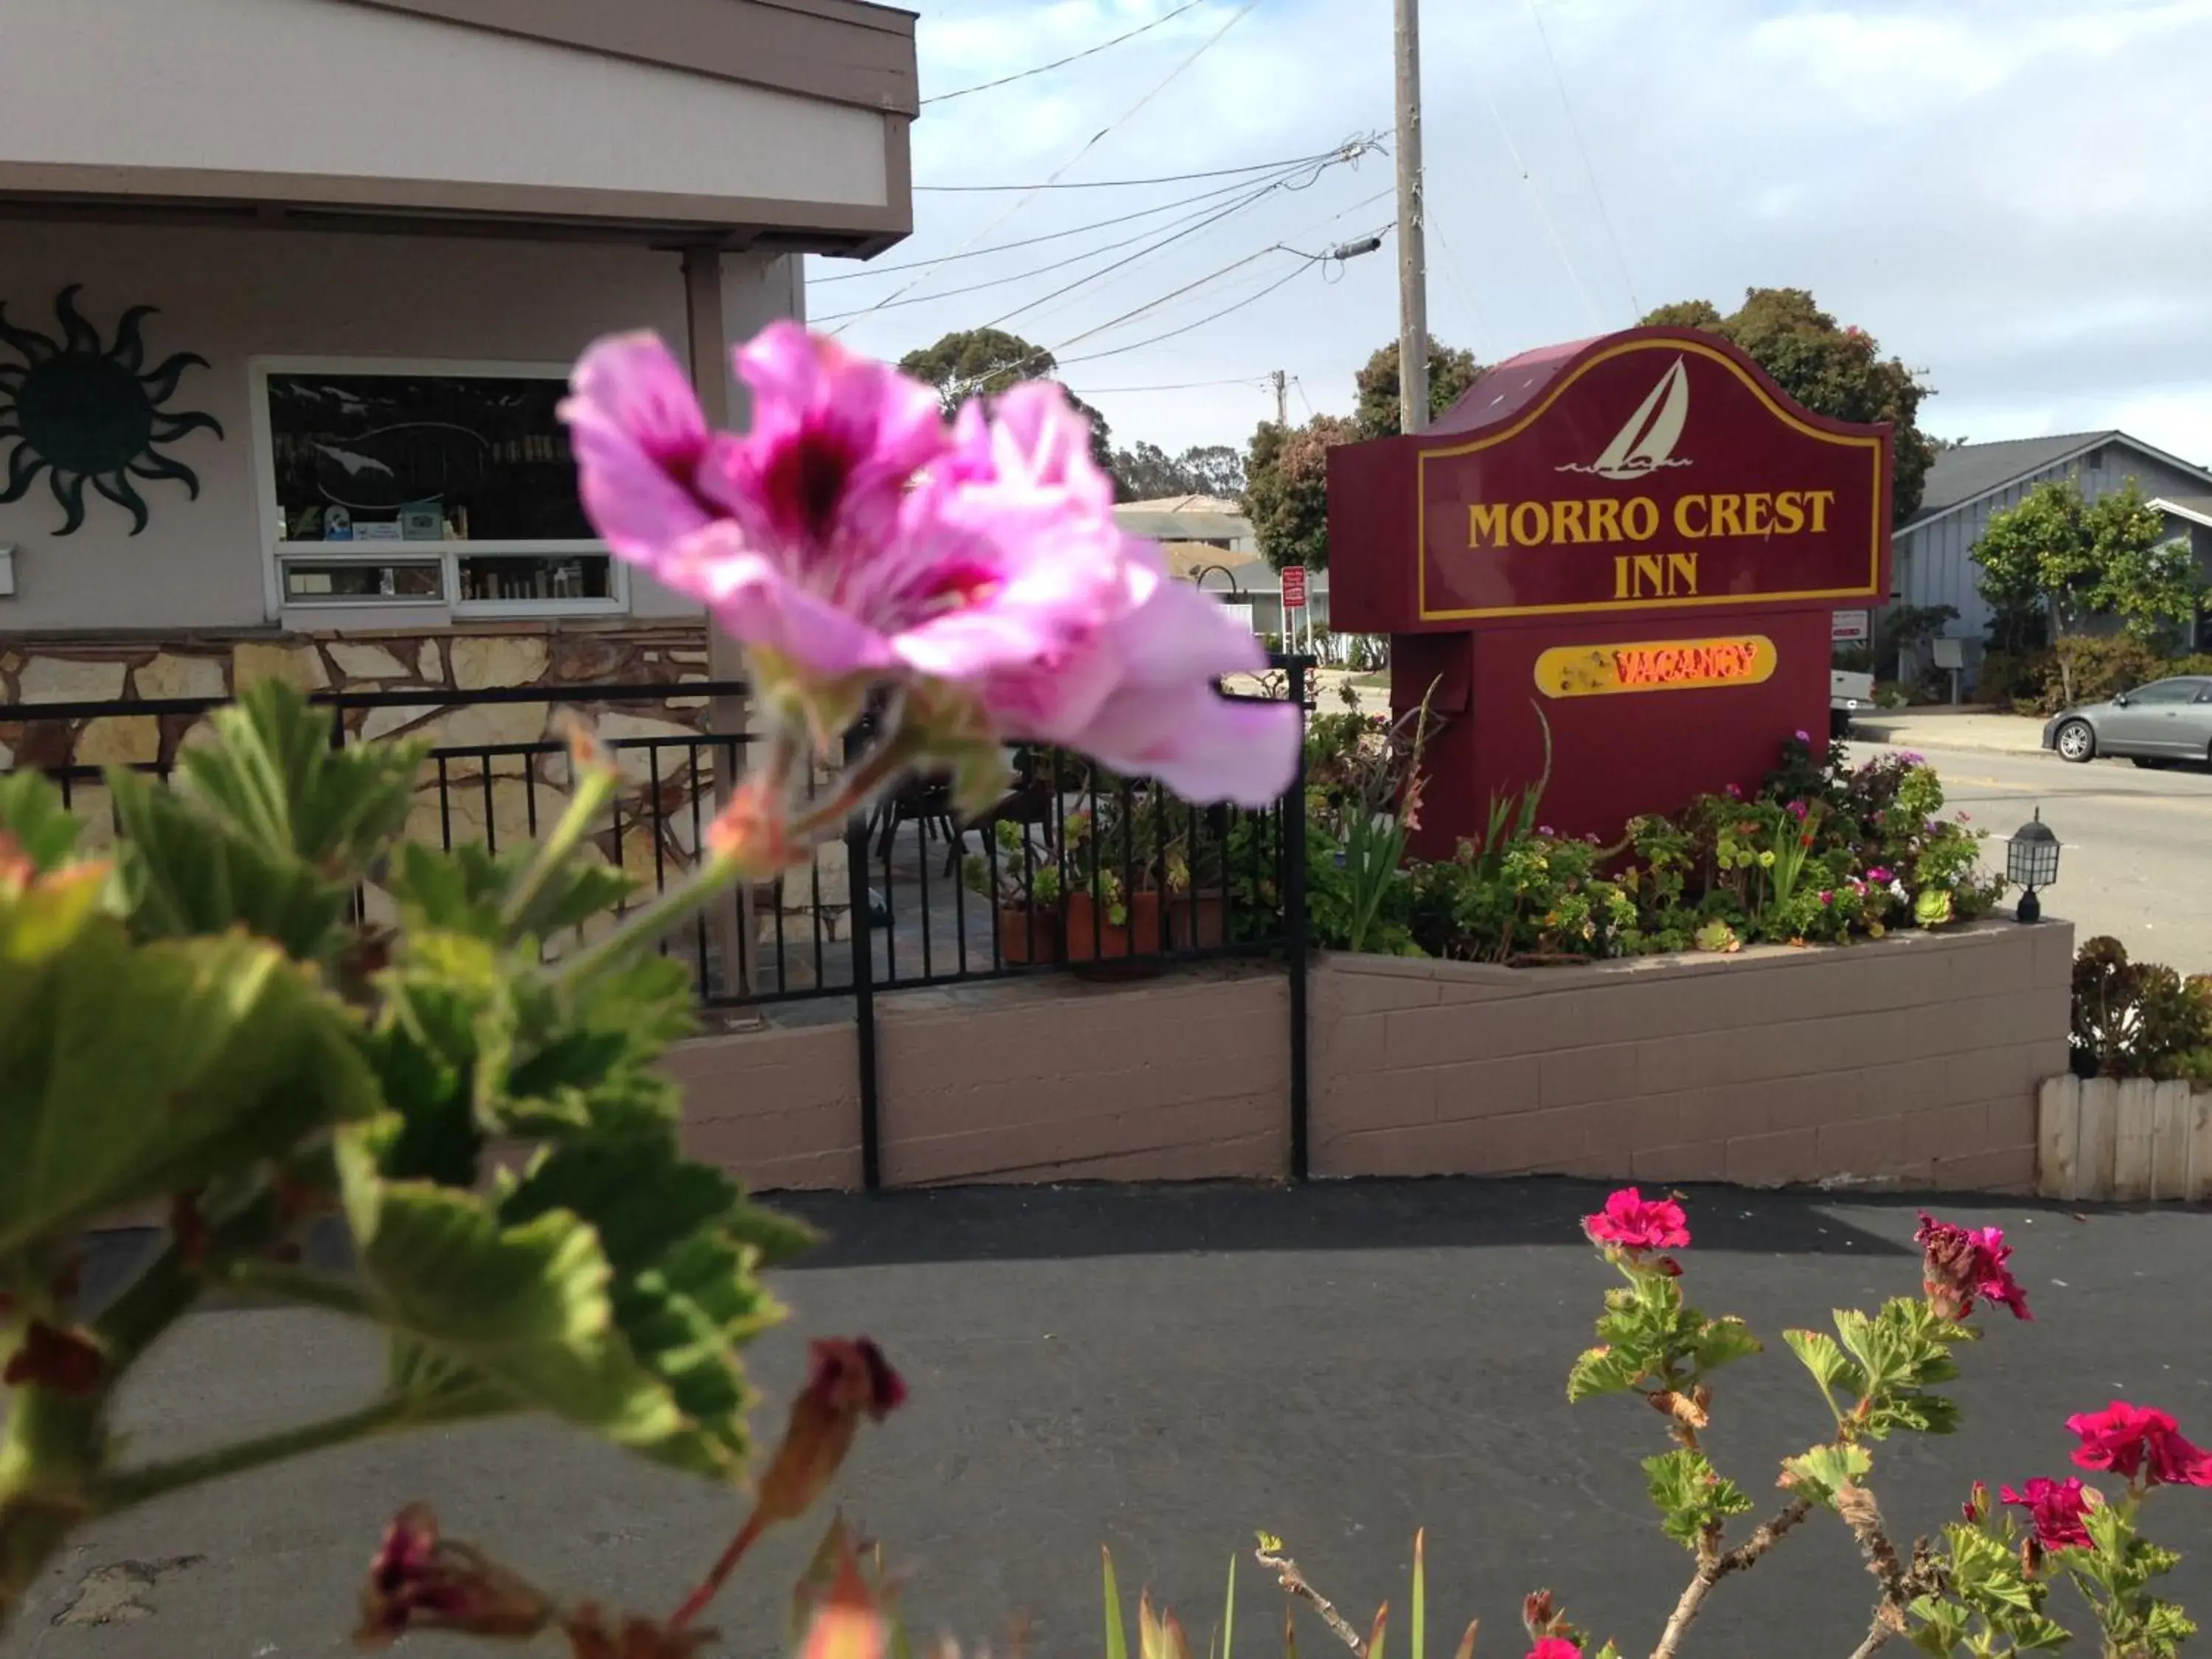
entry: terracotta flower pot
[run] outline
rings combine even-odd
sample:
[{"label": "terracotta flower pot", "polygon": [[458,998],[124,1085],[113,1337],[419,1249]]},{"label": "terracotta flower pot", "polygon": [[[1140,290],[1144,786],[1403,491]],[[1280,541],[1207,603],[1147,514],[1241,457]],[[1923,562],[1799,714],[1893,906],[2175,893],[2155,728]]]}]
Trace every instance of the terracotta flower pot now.
[{"label": "terracotta flower pot", "polygon": [[1157,956],[1164,947],[1160,894],[1149,890],[1131,895],[1126,905],[1126,921],[1119,926],[1108,920],[1106,907],[1097,904],[1087,890],[1069,894],[1064,903],[1066,959],[1072,963]]},{"label": "terracotta flower pot", "polygon": [[994,911],[1000,961],[1007,964],[1018,965],[1056,963],[1063,960],[1063,922],[1059,908],[1000,905]]},{"label": "terracotta flower pot", "polygon": [[1169,945],[1174,949],[1214,949],[1226,944],[1226,902],[1218,892],[1169,896],[1164,906]]}]

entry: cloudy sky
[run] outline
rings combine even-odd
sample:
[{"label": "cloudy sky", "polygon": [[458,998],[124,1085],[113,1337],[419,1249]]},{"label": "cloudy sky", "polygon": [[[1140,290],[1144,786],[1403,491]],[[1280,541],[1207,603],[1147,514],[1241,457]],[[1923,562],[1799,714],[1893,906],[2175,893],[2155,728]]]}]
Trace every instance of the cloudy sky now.
[{"label": "cloudy sky", "polygon": [[[1747,285],[1806,286],[1840,319],[1866,327],[1938,391],[1922,415],[1932,431],[1984,440],[2117,426],[2199,463],[2212,448],[2212,0],[1911,0],[1826,5],[1781,0],[1425,0],[1423,32],[1431,331],[1486,360],[1626,325],[1657,302],[1702,296],[1729,307]],[[1074,185],[1206,173],[1218,176],[1135,187],[919,191],[915,237],[868,266],[812,260],[811,313],[862,349],[892,356],[951,330],[993,323],[1059,352],[1066,380],[1106,412],[1117,443],[1242,443],[1273,407],[1270,370],[1294,376],[1291,412],[1349,411],[1353,369],[1396,331],[1395,245],[1341,265],[1303,265],[1307,254],[1387,227],[1395,214],[1387,155],[1288,176],[1221,171],[1313,155],[1393,124],[1390,0],[917,0],[924,110],[914,133],[917,186]],[[1032,69],[1164,17],[1155,28],[1066,67],[962,97],[942,94]]]}]

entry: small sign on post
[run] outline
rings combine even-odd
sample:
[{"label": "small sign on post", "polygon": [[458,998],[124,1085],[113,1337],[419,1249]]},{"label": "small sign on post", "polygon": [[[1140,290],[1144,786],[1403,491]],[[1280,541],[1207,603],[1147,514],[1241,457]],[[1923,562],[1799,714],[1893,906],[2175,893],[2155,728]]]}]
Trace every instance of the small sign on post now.
[{"label": "small sign on post", "polygon": [[1281,573],[1281,592],[1283,607],[1285,611],[1302,610],[1307,606],[1307,572],[1304,566],[1285,567]]},{"label": "small sign on post", "polygon": [[1832,624],[1832,642],[1838,644],[1863,642],[1870,637],[1870,612],[1865,610],[1833,611]]}]

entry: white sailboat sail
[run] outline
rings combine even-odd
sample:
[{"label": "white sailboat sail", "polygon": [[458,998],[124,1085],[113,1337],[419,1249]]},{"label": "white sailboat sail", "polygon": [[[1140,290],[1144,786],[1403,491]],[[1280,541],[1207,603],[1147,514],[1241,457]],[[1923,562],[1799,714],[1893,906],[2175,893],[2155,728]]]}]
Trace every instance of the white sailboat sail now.
[{"label": "white sailboat sail", "polygon": [[1688,461],[1674,459],[1671,453],[1681,434],[1688,413],[1688,385],[1685,362],[1679,356],[1593,464],[1565,463],[1556,470],[1582,471],[1616,479],[1632,479],[1661,467],[1689,465]]}]

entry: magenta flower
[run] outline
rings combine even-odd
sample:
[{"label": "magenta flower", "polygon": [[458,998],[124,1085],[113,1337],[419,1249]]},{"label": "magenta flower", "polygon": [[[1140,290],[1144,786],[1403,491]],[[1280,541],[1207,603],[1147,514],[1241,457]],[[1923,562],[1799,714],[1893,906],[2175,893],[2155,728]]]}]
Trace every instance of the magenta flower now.
[{"label": "magenta flower", "polygon": [[1581,1659],[1581,1651],[1571,1640],[1555,1636],[1546,1636],[1537,1640],[1526,1659]]},{"label": "magenta flower", "polygon": [[1875,866],[1869,869],[1867,873],[1868,881],[1876,885],[1887,885],[1893,878],[1893,872],[1886,866]]},{"label": "magenta flower", "polygon": [[1216,678],[1265,666],[1260,646],[1215,602],[1170,578],[1158,547],[1123,534],[1112,520],[1112,486],[1091,458],[1088,425],[1054,386],[1032,382],[963,411],[957,431],[947,432],[934,391],[788,323],[775,323],[738,353],[738,371],[753,391],[755,424],[744,436],[709,432],[681,367],[651,336],[624,336],[595,344],[579,363],[562,414],[572,428],[585,507],[616,554],[706,606],[719,626],[753,647],[760,672],[816,684],[930,679],[966,695],[1000,735],[1059,742],[1203,799],[1273,800],[1295,770],[1297,711],[1282,703],[1233,703],[1214,692]]},{"label": "magenta flower", "polygon": [[1802,823],[1807,818],[1809,810],[1808,804],[1802,799],[1790,801],[1786,809],[1794,818]]},{"label": "magenta flower", "polygon": [[1668,1198],[1644,1200],[1637,1187],[1629,1187],[1609,1194],[1602,1211],[1583,1218],[1583,1230],[1594,1243],[1619,1247],[1632,1253],[1686,1247],[1691,1242],[1685,1213],[1680,1204]]},{"label": "magenta flower", "polygon": [[1794,736],[1796,741],[1802,744],[1809,744],[1810,738],[1808,732],[1803,729],[1800,729],[1795,732]]},{"label": "magenta flower", "polygon": [[1735,800],[1743,799],[1743,792],[1740,785],[1731,782],[1725,786],[1725,793],[1729,799]]},{"label": "magenta flower", "polygon": [[2087,1547],[2091,1541],[2084,1520],[2089,1504],[2082,1481],[2077,1477],[2069,1477],[2062,1483],[2042,1476],[2028,1480],[2020,1492],[2007,1485],[1999,1488],[2003,1503],[2028,1509],[2038,1540],[2047,1549]]},{"label": "magenta flower", "polygon": [[2142,1475],[2146,1486],[2165,1484],[2212,1487],[2212,1455],[2182,1437],[2175,1419],[2164,1412],[2115,1401],[2103,1412],[2078,1414],[2067,1419],[2067,1426],[2081,1442],[2071,1456],[2077,1468],[2110,1471],[2131,1481]]},{"label": "magenta flower", "polygon": [[2017,1319],[2032,1320],[2023,1291],[2007,1266],[2011,1250],[2000,1228],[1967,1229],[1938,1220],[1923,1211],[1914,1239],[1923,1249],[1923,1289],[1938,1312],[1957,1323],[1968,1318],[1978,1299],[2009,1309]]}]

